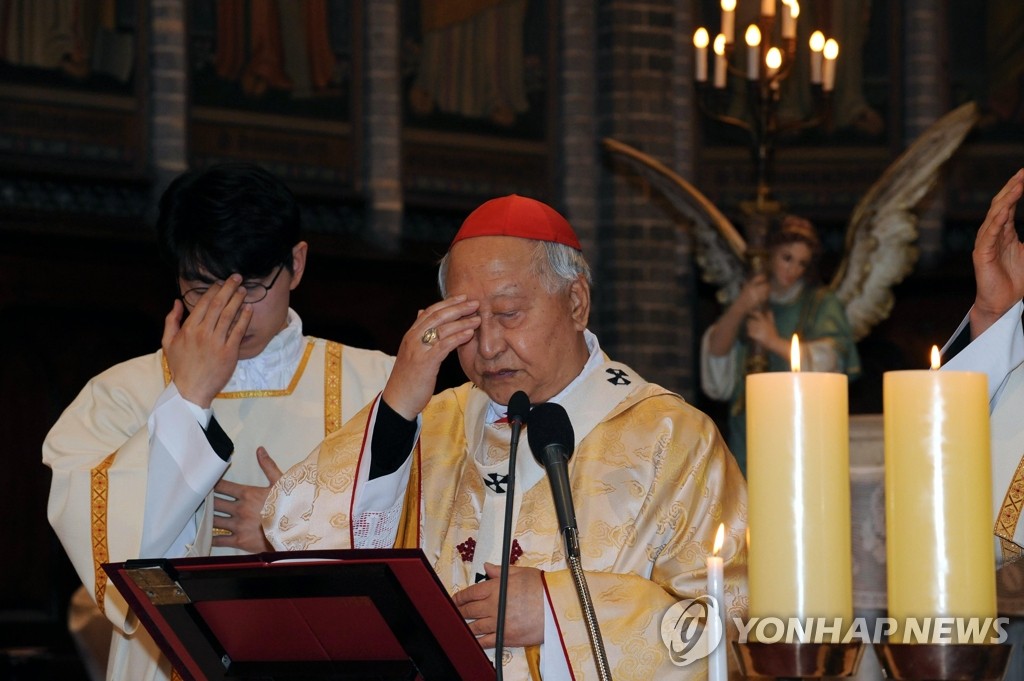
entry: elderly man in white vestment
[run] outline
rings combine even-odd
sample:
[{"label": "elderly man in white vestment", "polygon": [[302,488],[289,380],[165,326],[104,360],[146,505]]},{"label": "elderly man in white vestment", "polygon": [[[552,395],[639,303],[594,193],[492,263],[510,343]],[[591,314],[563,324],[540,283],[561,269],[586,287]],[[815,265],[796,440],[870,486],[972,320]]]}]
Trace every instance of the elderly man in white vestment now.
[{"label": "elderly man in white vestment", "polygon": [[[645,380],[629,367],[609,359],[587,327],[590,311],[590,273],[577,237],[563,216],[539,201],[513,195],[485,202],[465,220],[441,266],[439,276],[443,300],[420,312],[401,344],[395,367],[382,395],[276,483],[263,511],[266,537],[278,548],[305,549],[400,545],[421,547],[482,646],[493,656],[510,436],[503,416],[511,395],[523,390],[533,404],[555,401],[567,410],[575,436],[575,452],[567,465],[579,529],[582,560],[614,679],[705,678],[706,662],[674,667],[660,632],[663,614],[676,602],[706,593],[706,564],[719,523],[725,525],[726,613],[743,617],[746,605],[745,559],[746,487],[740,471],[711,420],[678,396]],[[504,653],[502,661],[505,679],[593,679],[597,673],[578,599],[566,564],[549,481],[528,450],[517,457]],[[454,351],[471,382],[433,396],[436,378],[443,359]]]},{"label": "elderly man in white vestment", "polygon": [[[1014,221],[1016,208],[1024,190],[1024,170],[1018,170],[994,197],[984,221],[978,232],[972,257],[976,283],[976,299],[967,316],[943,350],[943,355],[952,357],[943,364],[943,369],[982,372],[987,374],[990,399],[992,472],[993,530],[997,566],[1002,566],[1021,559],[1024,554],[1024,523],[1020,522],[1021,509],[1024,504],[1024,398],[1024,329],[1022,323],[1024,288],[1024,244],[1019,240]],[[1024,677],[1024,620],[1020,613],[1000,611],[1000,615],[1014,615],[1007,626],[1009,642],[1015,647],[1004,678],[1015,679]]]},{"label": "elderly man in white vestment", "polygon": [[88,591],[114,627],[106,677],[126,681],[146,681],[172,678],[170,665],[104,575],[100,564],[137,558],[221,555],[266,550],[259,513],[280,466],[290,466],[381,392],[394,360],[386,355],[304,335],[301,320],[288,304],[305,271],[307,244],[300,240],[300,209],[286,185],[254,164],[230,163],[185,173],[172,183],[162,197],[157,225],[161,247],[176,272],[180,295],[165,320],[161,350],[112,367],[91,380],[53,426],[43,445],[43,460],[54,471],[47,515]]},{"label": "elderly man in white vestment", "polygon": [[1014,223],[1015,210],[1024,189],[1024,169],[1012,177],[993,199],[987,215],[978,232],[972,256],[977,288],[975,301],[967,316],[943,351],[943,355],[953,357],[943,364],[943,369],[979,371],[988,374],[991,414],[994,543],[998,564],[1020,558],[1024,545],[1024,525],[1019,520],[1024,490],[1024,421],[1020,418],[1024,410],[1024,333],[1021,322],[1024,293],[1024,245],[1018,238]]}]

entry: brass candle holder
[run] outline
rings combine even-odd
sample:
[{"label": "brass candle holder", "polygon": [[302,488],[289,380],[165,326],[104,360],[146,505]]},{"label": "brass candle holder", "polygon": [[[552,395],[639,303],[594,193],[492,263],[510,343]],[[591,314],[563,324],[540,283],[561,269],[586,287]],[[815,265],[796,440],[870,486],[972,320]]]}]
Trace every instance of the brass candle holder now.
[{"label": "brass candle holder", "polygon": [[813,679],[827,677],[849,677],[855,675],[865,648],[861,642],[839,643],[769,643],[749,641],[745,643],[733,642],[733,650],[742,673],[747,677],[773,677],[780,680]]},{"label": "brass candle holder", "polygon": [[1003,678],[1012,648],[1009,644],[960,644],[876,643],[873,647],[877,658],[887,678],[904,681],[998,681]]}]

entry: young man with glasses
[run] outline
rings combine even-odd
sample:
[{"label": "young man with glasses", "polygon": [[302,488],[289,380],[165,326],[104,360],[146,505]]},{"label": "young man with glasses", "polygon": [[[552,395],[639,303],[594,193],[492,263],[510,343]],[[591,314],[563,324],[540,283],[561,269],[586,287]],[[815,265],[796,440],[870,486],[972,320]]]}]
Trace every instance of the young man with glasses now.
[{"label": "young man with glasses", "polygon": [[120,364],[93,378],[59,419],[43,443],[43,460],[54,471],[47,515],[90,594],[114,626],[107,678],[141,680],[170,678],[171,667],[106,578],[100,564],[130,559],[234,554],[267,550],[258,516],[271,482],[305,455],[382,390],[394,360],[389,356],[303,335],[300,317],[289,307],[290,293],[299,285],[305,270],[308,243],[300,240],[300,215],[294,198],[282,182],[256,165],[232,163],[191,171],[174,180],[161,199],[157,228],[161,251],[176,272],[179,295],[166,317],[161,350]]}]

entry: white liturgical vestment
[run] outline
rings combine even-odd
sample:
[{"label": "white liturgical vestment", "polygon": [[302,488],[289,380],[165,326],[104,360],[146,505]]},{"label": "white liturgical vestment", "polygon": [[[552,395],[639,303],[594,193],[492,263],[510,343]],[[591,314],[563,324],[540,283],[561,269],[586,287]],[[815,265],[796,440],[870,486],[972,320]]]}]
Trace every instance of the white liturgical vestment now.
[{"label": "white liturgical vestment", "polygon": [[115,628],[107,671],[109,679],[147,681],[170,678],[170,665],[105,576],[101,564],[137,558],[200,556],[238,552],[212,548],[213,488],[220,478],[246,485],[267,486],[267,480],[257,462],[256,448],[263,445],[282,470],[299,461],[382,391],[394,359],[386,355],[302,335],[299,317],[289,310],[289,323],[256,359],[240,360],[227,386],[212,403],[212,413],[235,447],[228,461],[221,459],[209,444],[199,419],[203,411],[185,401],[177,392],[161,351],[119,364],[92,379],[57,421],[43,444],[43,460],[54,471],[47,515],[83,582]]}]

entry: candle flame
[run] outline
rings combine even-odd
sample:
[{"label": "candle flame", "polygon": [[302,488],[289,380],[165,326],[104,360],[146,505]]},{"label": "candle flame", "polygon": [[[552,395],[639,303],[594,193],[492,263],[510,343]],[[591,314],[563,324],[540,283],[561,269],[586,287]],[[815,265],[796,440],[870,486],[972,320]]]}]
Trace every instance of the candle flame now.
[{"label": "candle flame", "polygon": [[791,15],[794,19],[798,18],[800,12],[800,8],[799,4],[796,0],[792,0],[789,4],[790,11]]},{"label": "candle flame", "polygon": [[745,36],[745,41],[748,46],[753,47],[760,45],[761,39],[761,33],[759,29],[756,25],[752,24],[746,29]]},{"label": "candle flame", "polygon": [[726,38],[724,34],[718,34],[715,38],[713,44],[713,50],[716,55],[723,56],[725,55]]},{"label": "candle flame", "polygon": [[699,27],[694,34],[693,42],[695,46],[700,49],[706,48],[709,43],[709,35],[707,29],[703,27]]},{"label": "candle flame", "polygon": [[941,358],[939,350],[937,346],[933,345],[931,349],[931,370],[938,370],[941,362]]},{"label": "candle flame", "polygon": [[766,54],[766,64],[768,68],[775,70],[780,68],[782,63],[782,54],[778,47],[771,47]]},{"label": "candle flame", "polygon": [[794,372],[798,372],[801,370],[800,351],[798,335],[794,333],[791,342],[791,370]]},{"label": "candle flame", "polygon": [[730,12],[736,10],[737,0],[721,0],[720,6],[723,11]]},{"label": "candle flame", "polygon": [[835,60],[839,53],[839,49],[838,42],[834,39],[830,38],[825,42],[823,50],[824,50],[824,58],[828,60]]},{"label": "candle flame", "polygon": [[720,551],[724,543],[724,523],[721,523],[716,533],[713,548],[713,555],[717,555]]},{"label": "candle flame", "polygon": [[811,35],[809,41],[810,49],[815,52],[820,52],[823,50],[826,41],[824,35],[820,30],[816,30]]}]

